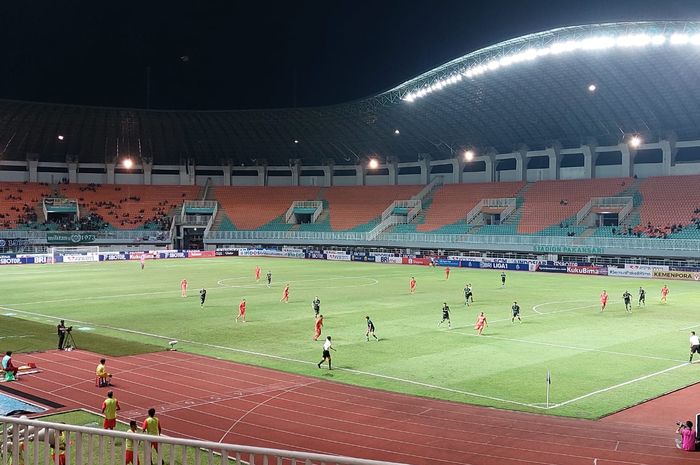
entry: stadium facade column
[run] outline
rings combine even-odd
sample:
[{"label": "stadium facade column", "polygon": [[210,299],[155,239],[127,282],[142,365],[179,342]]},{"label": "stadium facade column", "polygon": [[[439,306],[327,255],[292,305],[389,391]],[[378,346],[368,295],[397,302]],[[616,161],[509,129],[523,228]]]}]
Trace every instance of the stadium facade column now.
[{"label": "stadium facade column", "polygon": [[34,153],[28,153],[26,157],[27,158],[28,176],[29,177],[28,181],[34,183],[38,182],[38,154]]},{"label": "stadium facade column", "polygon": [[112,160],[110,161],[106,161],[105,165],[106,179],[106,184],[116,184],[115,179],[115,166],[116,160]]},{"label": "stadium facade column", "polygon": [[257,178],[257,185],[260,186],[267,186],[267,170],[267,164],[265,161],[264,163],[260,163],[256,168],[258,173]]},{"label": "stadium facade column", "polygon": [[152,185],[152,171],[153,165],[152,161],[145,158],[142,159],[143,179],[143,185]]},{"label": "stadium facade column", "polygon": [[621,159],[622,163],[620,176],[625,177],[629,177],[633,176],[634,164],[632,160],[637,151],[630,148],[629,144],[625,143],[619,143],[618,146],[622,155]]},{"label": "stadium facade column", "polygon": [[387,157],[386,166],[388,170],[388,185],[398,185],[398,162],[397,158],[393,157]]},{"label": "stadium facade column", "polygon": [[194,160],[190,159],[187,159],[184,164],[180,165],[180,185],[195,185],[196,181],[196,166]]},{"label": "stadium facade column", "polygon": [[561,153],[561,144],[555,143],[550,147],[548,147],[545,151],[549,159],[548,164],[549,168],[548,179],[553,180],[558,180],[560,177]]},{"label": "stadium facade column", "polygon": [[485,162],[485,182],[496,182],[496,175],[495,177],[496,172],[495,168],[496,164],[496,152],[492,151],[488,151],[481,159]]},{"label": "stadium facade column", "polygon": [[584,167],[584,179],[591,179],[595,178],[595,167],[598,155],[596,151],[597,144],[593,142],[588,143],[590,144],[582,145],[581,150],[583,155]]},{"label": "stadium facade column", "polygon": [[355,165],[356,173],[356,185],[362,186],[365,185],[365,166],[361,164],[357,165]]},{"label": "stadium facade column", "polygon": [[291,174],[291,186],[299,186],[300,184],[301,159],[289,159],[289,163]]},{"label": "stadium facade column", "polygon": [[324,174],[324,187],[333,187],[333,178],[334,164],[335,164],[333,160],[327,160],[322,167]]},{"label": "stadium facade column", "polygon": [[71,184],[75,184],[78,183],[78,160],[77,156],[75,157],[71,156],[67,156],[66,161],[68,172],[68,179]]},{"label": "stadium facade column", "polygon": [[660,147],[662,151],[662,171],[661,175],[666,176],[671,176],[671,167],[675,165],[676,156],[677,154],[676,139],[675,135],[672,135],[666,139],[660,140]]},{"label": "stadium facade column", "polygon": [[524,147],[512,153],[516,161],[516,168],[515,181],[527,181],[527,164],[528,156],[527,158],[528,150],[526,147]]},{"label": "stadium facade column", "polygon": [[223,186],[231,186],[231,175],[232,169],[231,162],[230,160],[228,161],[222,165],[223,175]]},{"label": "stadium facade column", "polygon": [[430,182],[430,178],[431,164],[430,166],[431,159],[431,155],[427,154],[419,154],[418,159],[420,163],[421,172],[420,174],[421,184],[426,185]]},{"label": "stadium facade column", "polygon": [[452,182],[456,184],[462,183],[463,176],[462,175],[465,164],[463,157],[456,155],[452,160],[453,169],[452,170],[453,174],[453,178]]}]

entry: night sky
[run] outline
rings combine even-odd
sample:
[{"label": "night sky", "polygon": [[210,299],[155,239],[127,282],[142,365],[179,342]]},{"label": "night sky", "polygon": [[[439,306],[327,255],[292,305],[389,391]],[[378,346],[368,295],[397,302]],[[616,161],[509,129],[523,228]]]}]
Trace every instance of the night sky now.
[{"label": "night sky", "polygon": [[387,1],[216,1],[194,0],[98,2],[94,0],[0,1],[0,98],[63,103],[146,108],[146,74],[150,67],[151,109],[229,109],[304,106],[340,103],[376,94],[459,56],[503,40],[556,27],[597,22],[651,19],[700,20],[700,0],[595,0]]}]

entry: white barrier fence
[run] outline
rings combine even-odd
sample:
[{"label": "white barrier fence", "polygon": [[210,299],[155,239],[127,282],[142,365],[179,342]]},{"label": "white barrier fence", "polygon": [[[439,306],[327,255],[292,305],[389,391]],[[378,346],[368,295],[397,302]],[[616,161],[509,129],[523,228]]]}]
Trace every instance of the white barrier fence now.
[{"label": "white barrier fence", "polygon": [[[126,465],[125,449],[127,437],[133,440],[133,456],[135,465],[138,459],[141,464],[198,465],[280,465],[284,464],[299,465],[402,465],[386,462],[360,459],[349,457],[310,453],[191,440],[161,436],[157,438],[158,450],[152,447],[154,436],[93,428],[0,416],[0,441],[0,464],[43,465]],[[53,454],[54,441],[58,441],[59,454]]]}]

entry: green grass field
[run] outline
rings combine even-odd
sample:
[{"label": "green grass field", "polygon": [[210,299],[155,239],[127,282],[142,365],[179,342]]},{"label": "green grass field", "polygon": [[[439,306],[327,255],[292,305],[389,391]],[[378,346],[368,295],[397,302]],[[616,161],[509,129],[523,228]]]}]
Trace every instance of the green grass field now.
[{"label": "green grass field", "polygon": [[[101,348],[94,335],[106,335],[141,347],[146,343],[165,348],[169,339],[179,340],[178,349],[342,382],[443,399],[518,410],[579,417],[595,418],[698,381],[700,365],[687,365],[689,329],[700,328],[700,315],[697,311],[697,282],[670,281],[669,303],[659,304],[661,281],[535,273],[509,272],[506,288],[501,289],[498,271],[455,269],[447,282],[442,269],[414,266],[255,258],[223,258],[219,259],[151,261],[142,272],[137,262],[125,262],[3,267],[0,313],[12,317],[1,332],[22,333],[18,318],[54,325],[60,316],[76,327],[74,333],[79,347],[110,354],[109,340]],[[334,371],[318,370],[322,341],[312,342],[314,321],[311,300],[318,294],[325,319],[324,334],[334,337]],[[255,264],[273,272],[273,285],[270,289],[252,279]],[[443,300],[452,308],[452,329],[438,328]],[[365,341],[365,315],[371,315],[381,342]],[[485,311],[490,325],[479,338],[473,328],[478,311]],[[248,323],[234,323],[240,298],[248,301]],[[462,289],[467,281],[474,285],[475,305],[464,307]],[[621,294],[628,288],[634,297],[634,314],[625,314]],[[521,304],[523,324],[510,322],[510,306],[515,299]],[[32,349],[13,338],[3,338],[1,350]],[[636,291],[641,284],[647,289],[647,308],[636,308]],[[599,295],[603,288],[611,295],[607,311],[599,312]],[[278,302],[285,282],[291,283],[290,304]],[[549,409],[545,404],[547,369],[553,374]],[[183,277],[190,283],[189,297],[181,299],[179,284]],[[208,297],[204,309],[200,309],[197,289],[207,287]],[[409,295],[408,282],[412,274],[418,279],[417,294]],[[46,328],[47,348],[55,343],[54,328]]]}]

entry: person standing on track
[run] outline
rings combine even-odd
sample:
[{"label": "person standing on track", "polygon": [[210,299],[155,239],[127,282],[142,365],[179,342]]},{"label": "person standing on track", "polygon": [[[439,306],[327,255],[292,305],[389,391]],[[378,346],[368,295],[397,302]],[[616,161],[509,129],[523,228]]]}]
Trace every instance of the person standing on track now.
[{"label": "person standing on track", "polygon": [[236,318],[235,317],[236,324],[238,321],[240,317],[245,324],[246,321],[246,317],[245,319],[246,313],[246,300],[244,299],[243,298],[239,304],[239,312]]},{"label": "person standing on track", "polygon": [[114,398],[113,391],[107,391],[107,398],[103,401],[101,411],[104,416],[103,428],[112,430],[115,428],[116,424],[117,411],[121,409],[118,400]]},{"label": "person standing on track", "polygon": [[331,336],[327,336],[326,340],[323,346],[322,360],[316,365],[320,368],[322,363],[327,360],[329,369],[330,370],[332,369],[331,364],[331,357],[330,350],[336,351],[336,349],[332,347]]},{"label": "person standing on track", "polygon": [[184,277],[181,281],[181,296],[184,298],[188,297],[187,296],[187,281]]},{"label": "person standing on track", "polygon": [[368,315],[367,317],[366,315],[367,328],[366,337],[368,343],[370,339],[370,335],[376,339],[378,341],[379,341],[378,337],[375,334],[375,328],[374,324]]},{"label": "person standing on track", "polygon": [[321,334],[323,325],[323,315],[319,314],[316,318],[315,325],[315,331],[313,339],[315,341],[317,341]]}]

